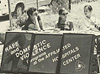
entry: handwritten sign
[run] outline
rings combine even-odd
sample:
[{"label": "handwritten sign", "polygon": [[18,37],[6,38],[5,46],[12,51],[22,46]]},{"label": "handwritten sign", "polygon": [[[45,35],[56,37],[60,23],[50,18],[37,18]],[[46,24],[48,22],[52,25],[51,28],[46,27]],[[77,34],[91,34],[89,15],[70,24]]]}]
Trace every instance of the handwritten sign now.
[{"label": "handwritten sign", "polygon": [[4,48],[3,54],[2,65],[1,67],[2,71],[13,72],[26,72],[28,68],[28,61],[30,54],[29,56],[30,52],[30,48],[31,42],[32,34],[20,33],[9,32],[6,34],[6,38]]},{"label": "handwritten sign", "polygon": [[35,35],[35,37],[33,47],[32,54],[30,62],[29,72],[33,72],[48,73],[55,73],[56,71],[57,65],[57,61],[55,61],[59,58],[58,57],[60,50],[60,49],[62,37],[61,35],[50,34],[52,35],[48,34],[39,34]]},{"label": "handwritten sign", "polygon": [[[92,35],[85,35],[71,34],[64,34],[63,42],[62,55],[61,60],[61,64],[60,73],[64,73],[75,74],[91,74],[92,71],[91,70],[92,64],[89,62],[92,62],[92,59],[94,47],[93,48],[94,44],[94,40],[95,41]],[[68,46],[66,47],[65,45],[67,44]]]}]

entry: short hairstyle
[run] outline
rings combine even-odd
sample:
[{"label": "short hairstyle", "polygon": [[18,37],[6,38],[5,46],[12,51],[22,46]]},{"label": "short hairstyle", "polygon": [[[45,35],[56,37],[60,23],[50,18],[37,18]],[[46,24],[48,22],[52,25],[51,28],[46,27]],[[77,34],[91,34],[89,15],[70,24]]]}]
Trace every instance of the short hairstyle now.
[{"label": "short hairstyle", "polygon": [[84,7],[84,11],[86,8],[90,11],[94,10],[93,9],[91,5],[85,5]]},{"label": "short hairstyle", "polygon": [[62,11],[65,11],[65,8],[61,8],[59,11],[59,15],[60,15],[64,12]]},{"label": "short hairstyle", "polygon": [[64,10],[62,9],[59,10],[59,15],[61,15]]},{"label": "short hairstyle", "polygon": [[36,8],[32,7],[33,8],[29,8],[27,11],[27,15],[29,16],[33,14],[32,13],[36,11]]}]

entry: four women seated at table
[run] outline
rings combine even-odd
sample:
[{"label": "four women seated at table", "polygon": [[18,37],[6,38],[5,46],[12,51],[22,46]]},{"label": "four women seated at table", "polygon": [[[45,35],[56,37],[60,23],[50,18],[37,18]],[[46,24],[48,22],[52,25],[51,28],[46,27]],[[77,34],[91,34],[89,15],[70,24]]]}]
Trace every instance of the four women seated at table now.
[{"label": "four women seated at table", "polygon": [[[42,23],[41,18],[38,14],[37,9],[33,7],[28,9],[25,13],[24,8],[24,6],[18,5],[15,9],[15,13],[17,14],[13,15],[13,17],[12,22],[14,19],[18,19],[15,21],[11,23],[13,24],[17,24],[14,26],[19,27],[21,27],[23,31],[24,30],[34,30],[39,31],[40,30],[44,30],[43,27]],[[99,31],[100,30],[99,26],[100,22],[98,25],[98,19],[94,18],[91,16],[93,8],[91,7],[93,6],[88,5],[84,6],[84,8],[85,20],[82,21],[84,21],[83,25],[84,24],[83,28],[85,28],[85,30],[90,30]],[[59,22],[55,23],[55,30],[57,28],[61,30],[71,31],[75,29],[74,28],[73,22],[67,20],[67,16],[69,12],[64,8],[61,8],[58,13],[59,15],[58,21]]]}]

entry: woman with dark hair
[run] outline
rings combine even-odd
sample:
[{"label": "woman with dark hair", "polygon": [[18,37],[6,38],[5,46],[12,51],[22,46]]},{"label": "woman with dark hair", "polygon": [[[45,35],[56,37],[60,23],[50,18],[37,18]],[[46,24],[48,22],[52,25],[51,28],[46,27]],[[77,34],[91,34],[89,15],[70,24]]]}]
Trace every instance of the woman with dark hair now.
[{"label": "woman with dark hair", "polygon": [[88,5],[84,6],[84,13],[87,18],[91,18],[91,14],[93,9],[91,5]]},{"label": "woman with dark hair", "polygon": [[16,17],[22,15],[24,12],[25,7],[24,4],[20,3],[18,4],[17,4],[13,13],[13,16],[17,15],[16,16]]},{"label": "woman with dark hair", "polygon": [[[26,21],[27,17],[27,16],[24,10],[25,8],[25,7],[22,3],[18,3],[20,4],[17,4],[13,13],[12,14],[12,19],[10,19],[11,21],[11,27],[7,30],[13,30],[18,28],[22,26],[22,24]],[[5,38],[5,33],[0,33],[0,43],[3,44],[4,44]]]},{"label": "woman with dark hair", "polygon": [[61,30],[73,30],[73,23],[72,22],[68,22],[67,20],[67,16],[68,12],[65,8],[63,8],[59,10],[59,15],[58,24],[57,22],[56,28],[59,28]]},{"label": "woman with dark hair", "polygon": [[24,11],[25,7],[24,4],[20,3],[18,4],[17,4],[13,13],[12,12],[12,17],[11,21],[12,23],[11,24],[13,29],[19,28],[24,25],[23,24],[27,19],[27,15],[25,9]]},{"label": "woman with dark hair", "polygon": [[17,13],[18,8],[22,8],[21,9],[22,14],[25,8],[24,4],[20,3],[16,5],[14,12],[14,13],[18,14]]},{"label": "woman with dark hair", "polygon": [[29,8],[27,11],[28,18],[26,22],[25,23],[24,27],[21,29],[26,30],[39,30],[37,31],[42,30],[43,30],[43,28],[40,16],[38,15],[37,10],[36,8],[32,7],[33,8]]}]

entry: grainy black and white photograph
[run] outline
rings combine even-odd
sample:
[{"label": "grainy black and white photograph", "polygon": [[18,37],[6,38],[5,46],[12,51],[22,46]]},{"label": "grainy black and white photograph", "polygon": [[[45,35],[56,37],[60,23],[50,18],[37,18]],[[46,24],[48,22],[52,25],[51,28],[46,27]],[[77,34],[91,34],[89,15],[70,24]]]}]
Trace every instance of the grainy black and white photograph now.
[{"label": "grainy black and white photograph", "polygon": [[0,74],[100,74],[100,0],[0,0]]}]

